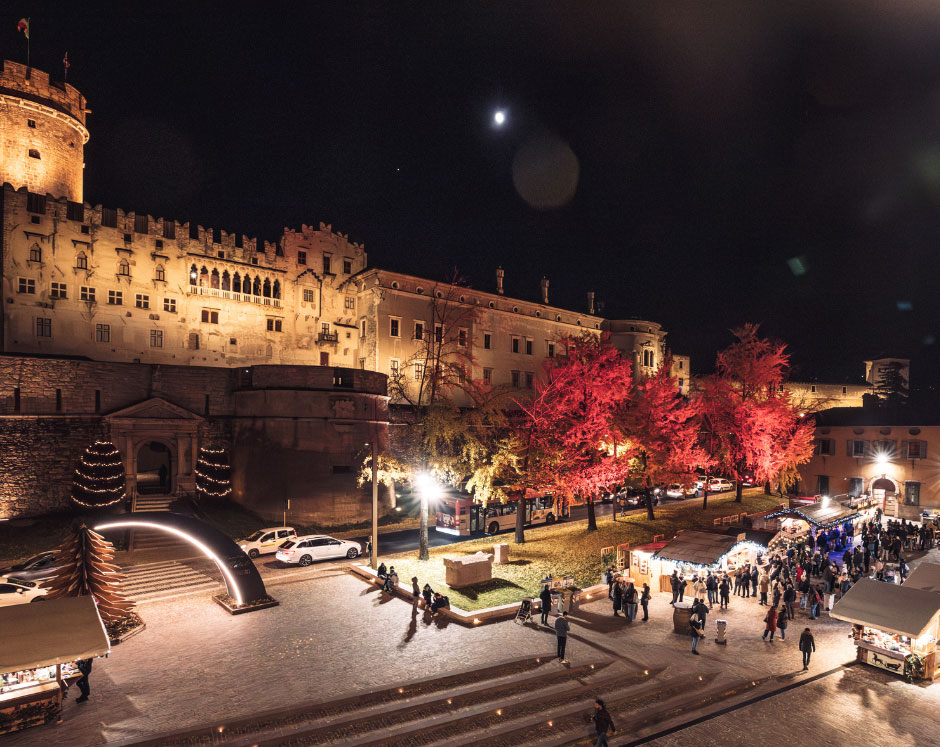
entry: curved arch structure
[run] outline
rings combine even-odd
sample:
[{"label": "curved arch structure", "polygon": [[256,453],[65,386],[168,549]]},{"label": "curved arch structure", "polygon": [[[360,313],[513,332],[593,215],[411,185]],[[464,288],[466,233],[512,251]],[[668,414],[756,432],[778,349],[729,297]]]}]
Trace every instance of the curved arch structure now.
[{"label": "curved arch structure", "polygon": [[265,586],[255,565],[234,541],[220,530],[196,518],[172,512],[137,512],[104,519],[94,527],[95,531],[120,528],[131,528],[154,529],[172,534],[194,546],[207,557],[214,561],[224,577],[228,593],[239,605],[267,596]]}]

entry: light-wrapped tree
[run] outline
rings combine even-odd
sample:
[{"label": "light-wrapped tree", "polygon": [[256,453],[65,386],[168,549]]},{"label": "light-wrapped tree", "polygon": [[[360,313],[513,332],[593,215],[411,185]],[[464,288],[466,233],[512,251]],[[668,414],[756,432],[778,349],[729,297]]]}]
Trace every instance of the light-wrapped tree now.
[{"label": "light-wrapped tree", "polygon": [[231,469],[228,462],[225,449],[214,446],[201,446],[195,469],[195,478],[197,494],[201,498],[207,497],[217,499],[226,498],[232,494],[231,479]]},{"label": "light-wrapped tree", "polygon": [[97,440],[85,450],[74,473],[71,497],[76,504],[86,508],[98,508],[116,504],[125,498],[125,470],[118,450],[111,442]]}]

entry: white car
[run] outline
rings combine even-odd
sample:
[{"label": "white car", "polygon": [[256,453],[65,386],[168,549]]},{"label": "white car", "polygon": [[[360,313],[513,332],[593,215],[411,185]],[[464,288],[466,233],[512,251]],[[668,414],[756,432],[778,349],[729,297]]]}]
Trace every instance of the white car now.
[{"label": "white car", "polygon": [[318,560],[343,557],[353,559],[361,553],[361,545],[356,542],[339,540],[325,535],[310,535],[293,538],[278,549],[275,556],[277,560],[286,563],[307,566]]},{"label": "white car", "polygon": [[288,540],[296,538],[295,528],[283,526],[262,529],[258,530],[246,538],[238,542],[240,548],[252,558],[256,558],[260,555],[276,552],[279,546]]},{"label": "white car", "polygon": [[729,480],[722,478],[713,478],[708,485],[708,492],[715,493],[730,491],[734,489],[734,485]]},{"label": "white car", "polygon": [[48,590],[39,586],[37,582],[12,578],[8,578],[0,584],[0,606],[8,606],[23,603],[38,601],[43,601]]},{"label": "white car", "polygon": [[665,493],[667,497],[677,499],[683,499],[694,491],[689,491],[680,483],[672,483],[667,486]]}]

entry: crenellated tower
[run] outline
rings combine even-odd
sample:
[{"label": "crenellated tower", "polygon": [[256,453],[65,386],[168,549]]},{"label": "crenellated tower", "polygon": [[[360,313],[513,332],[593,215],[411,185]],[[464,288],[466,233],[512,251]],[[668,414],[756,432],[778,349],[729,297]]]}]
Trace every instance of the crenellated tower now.
[{"label": "crenellated tower", "polygon": [[8,182],[16,188],[25,187],[31,192],[47,194],[77,202],[83,202],[83,149],[89,138],[86,122],[87,109],[85,97],[74,87],[64,82],[50,79],[49,73],[4,59],[0,77],[0,184]]}]

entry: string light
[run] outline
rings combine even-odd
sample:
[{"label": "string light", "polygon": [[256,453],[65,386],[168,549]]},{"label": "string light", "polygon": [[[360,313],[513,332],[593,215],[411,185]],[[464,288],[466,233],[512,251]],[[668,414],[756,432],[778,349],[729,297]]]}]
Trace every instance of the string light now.
[{"label": "string light", "polygon": [[862,514],[858,512],[824,523],[809,517],[801,510],[797,508],[789,508],[767,515],[766,519],[786,517],[797,517],[821,529],[826,529],[841,525],[849,521],[852,521],[861,516]]},{"label": "string light", "polygon": [[[85,451],[80,458],[78,467],[74,470],[71,499],[77,504],[86,508],[95,508],[114,505],[126,498],[124,469],[118,449],[109,441],[96,440]],[[91,502],[87,498],[102,496]]]},{"label": "string light", "polygon": [[[194,470],[197,481],[196,486],[199,493],[207,497],[220,498],[226,498],[232,494],[230,474],[230,466],[225,456],[227,449],[211,446],[201,446]],[[216,473],[211,475],[210,471]]]},{"label": "string light", "polygon": [[[709,570],[722,565],[725,560],[743,548],[756,550],[760,554],[768,551],[767,546],[749,540],[745,540],[735,544],[712,564],[703,564],[664,557],[659,554],[659,550],[653,553],[653,557],[655,557],[662,561],[666,561],[671,562],[677,565],[686,566],[695,569]],[[666,550],[668,545],[661,549]]]}]

